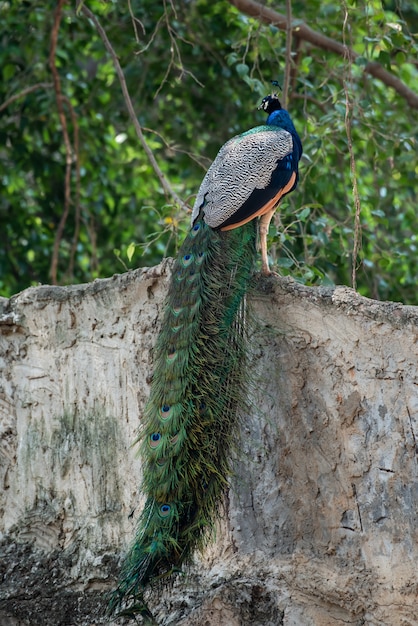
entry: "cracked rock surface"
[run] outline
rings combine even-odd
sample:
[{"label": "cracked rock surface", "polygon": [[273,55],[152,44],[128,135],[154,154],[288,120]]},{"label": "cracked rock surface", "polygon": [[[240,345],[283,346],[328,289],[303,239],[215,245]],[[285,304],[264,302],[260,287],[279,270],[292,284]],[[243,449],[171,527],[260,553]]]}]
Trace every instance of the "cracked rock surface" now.
[{"label": "cracked rock surface", "polygon": [[[418,624],[416,564],[418,560],[418,492],[417,469],[418,409],[418,308],[362,298],[349,288],[306,288],[287,278],[256,278],[251,290],[254,324],[250,345],[252,386],[248,411],[240,416],[241,438],[236,454],[235,471],[214,540],[185,575],[177,578],[172,587],[149,599],[162,626],[361,626],[414,626]],[[140,508],[140,462],[132,446],[149,389],[153,346],[159,325],[171,264],[166,260],[160,266],[68,288],[44,286],[29,289],[0,304],[0,626],[94,626],[109,623],[104,616],[107,592],[113,587],[120,557],[132,537]]]}]

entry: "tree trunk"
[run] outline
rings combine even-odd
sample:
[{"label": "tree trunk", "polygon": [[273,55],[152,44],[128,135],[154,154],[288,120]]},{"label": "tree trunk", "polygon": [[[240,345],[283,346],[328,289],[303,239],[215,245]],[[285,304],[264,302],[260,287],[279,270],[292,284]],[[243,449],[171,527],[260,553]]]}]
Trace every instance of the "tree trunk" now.
[{"label": "tree trunk", "polygon": [[[394,303],[381,303],[364,299],[348,288],[327,289],[302,287],[290,279],[258,279],[252,293],[255,327],[251,342],[253,372],[250,410],[242,418],[242,435],[223,517],[213,542],[185,577],[180,577],[153,605],[162,626],[335,626],[343,624],[397,626],[418,625],[416,564],[418,560],[417,507],[418,367],[417,363],[418,309]],[[131,539],[140,509],[140,463],[132,446],[147,396],[153,344],[158,328],[171,265],[165,261],[160,266],[70,288],[38,286],[0,303],[0,512],[0,577],[0,625],[5,626],[90,626],[104,624],[105,595],[114,585],[120,555]]]}]

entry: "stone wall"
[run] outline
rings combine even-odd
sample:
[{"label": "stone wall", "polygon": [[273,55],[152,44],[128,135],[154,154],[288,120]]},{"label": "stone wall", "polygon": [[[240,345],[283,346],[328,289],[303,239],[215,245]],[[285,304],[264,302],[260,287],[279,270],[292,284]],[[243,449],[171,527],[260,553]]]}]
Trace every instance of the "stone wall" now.
[{"label": "stone wall", "polygon": [[[242,433],[235,474],[225,501],[225,511],[214,541],[189,572],[152,603],[162,626],[327,626],[354,625],[411,626],[417,624],[418,500],[417,463],[418,411],[418,308],[366,300],[347,288],[326,289],[306,288],[286,278],[257,279],[251,294],[254,313],[254,332],[251,340],[253,385],[250,410],[242,418]],[[119,557],[132,537],[140,507],[140,462],[131,446],[148,393],[152,351],[171,265],[164,261],[160,266],[72,287],[37,286],[0,304],[0,626],[90,626],[108,623],[104,617],[105,595],[114,584]]]}]

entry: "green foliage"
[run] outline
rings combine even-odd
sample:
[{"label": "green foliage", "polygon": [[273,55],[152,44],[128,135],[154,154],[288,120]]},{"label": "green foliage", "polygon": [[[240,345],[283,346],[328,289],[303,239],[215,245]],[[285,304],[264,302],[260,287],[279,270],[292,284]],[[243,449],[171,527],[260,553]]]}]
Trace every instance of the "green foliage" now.
[{"label": "green foliage", "polygon": [[[307,284],[351,283],[355,207],[346,120],[350,123],[357,186],[361,205],[361,246],[357,266],[357,290],[368,296],[416,303],[415,287],[418,271],[415,208],[417,202],[416,113],[397,92],[363,71],[368,61],[378,62],[411,89],[418,91],[417,52],[418,11],[413,3],[401,2],[315,0],[309,3],[293,0],[292,9],[295,26],[301,19],[316,31],[351,47],[359,55],[353,63],[294,37],[289,108],[305,147],[299,189],[283,203],[280,226],[271,235],[271,252],[281,271]],[[146,0],[127,2],[90,0],[84,3],[100,20],[120,60],[138,119],[162,172],[180,197],[191,203],[210,160],[229,137],[265,120],[255,108],[273,78],[284,84],[286,33],[245,15],[225,1],[197,0],[164,4]],[[62,283],[89,281],[133,266],[156,264],[164,254],[173,254],[187,227],[189,216],[166,195],[130,123],[113,63],[92,23],[70,3],[66,3],[58,34],[55,62],[59,74],[72,153],[70,209],[59,244],[58,280]],[[0,15],[3,25],[0,49],[0,104],[31,86],[40,86],[9,103],[0,113],[0,223],[5,244],[0,248],[0,293],[7,296],[30,285],[50,281],[51,255],[65,204],[66,151],[48,57],[56,4],[34,0],[0,1]]]}]

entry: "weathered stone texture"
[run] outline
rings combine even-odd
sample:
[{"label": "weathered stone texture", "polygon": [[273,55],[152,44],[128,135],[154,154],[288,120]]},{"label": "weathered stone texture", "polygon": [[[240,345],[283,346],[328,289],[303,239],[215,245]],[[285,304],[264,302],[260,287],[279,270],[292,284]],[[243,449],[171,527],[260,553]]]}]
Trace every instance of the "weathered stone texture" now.
[{"label": "weathered stone texture", "polygon": [[[186,578],[180,579],[154,605],[163,626],[335,626],[339,625],[410,626],[418,624],[417,592],[418,526],[417,438],[418,434],[418,309],[394,303],[380,303],[362,298],[347,288],[311,289],[287,279],[258,279],[252,293],[255,327],[251,342],[253,391],[249,413],[242,416],[242,434],[235,474],[215,540]],[[131,447],[148,392],[151,357],[171,265],[164,261],[160,266],[70,288],[43,286],[29,289],[0,303],[0,626],[90,626],[104,624],[105,593],[113,586],[119,556],[131,538],[141,502],[138,490],[140,463]]]}]

